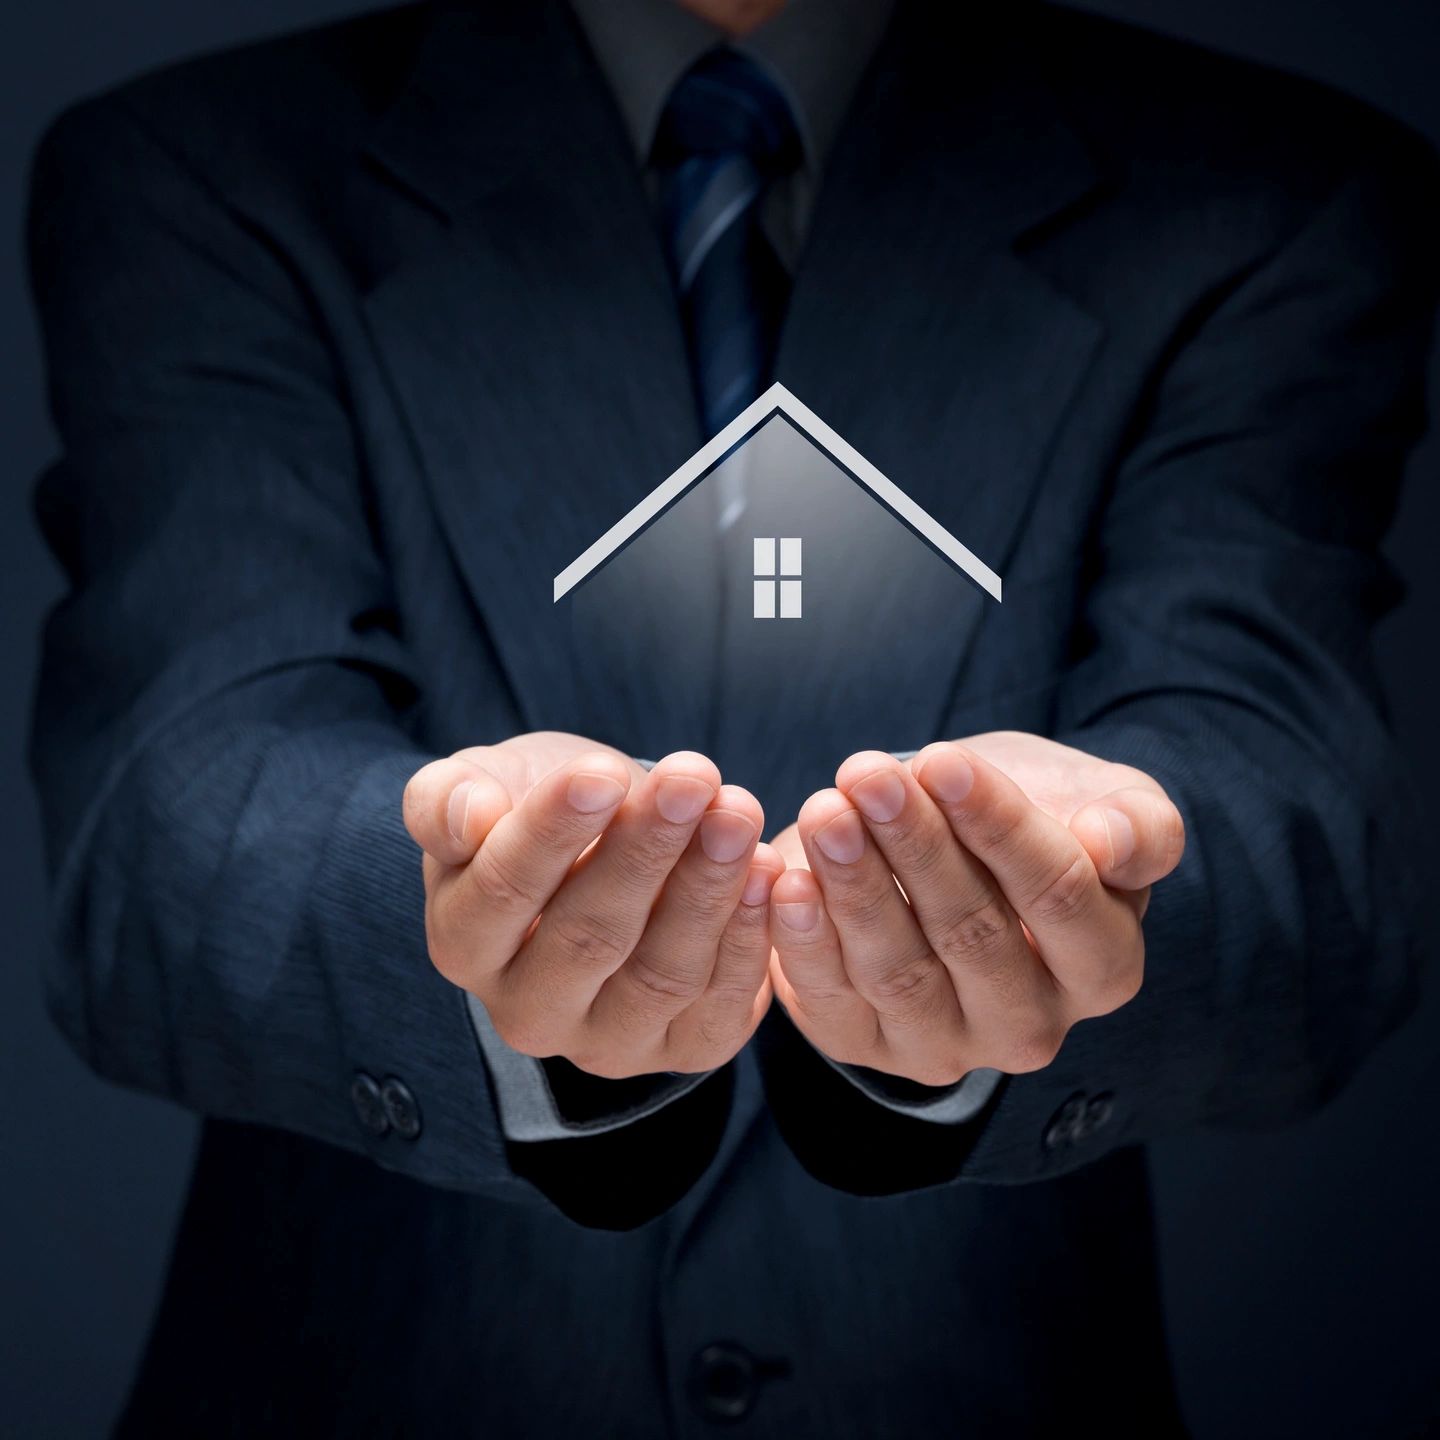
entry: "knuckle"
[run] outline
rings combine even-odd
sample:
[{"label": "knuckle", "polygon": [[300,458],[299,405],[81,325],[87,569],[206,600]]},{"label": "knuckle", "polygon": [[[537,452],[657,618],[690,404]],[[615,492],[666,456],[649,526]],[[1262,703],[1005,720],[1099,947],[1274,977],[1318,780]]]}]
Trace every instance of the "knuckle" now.
[{"label": "knuckle", "polygon": [[966,827],[966,842],[971,848],[1002,858],[1016,847],[1021,818],[1007,805],[999,805],[969,817]]},{"label": "knuckle", "polygon": [[907,957],[897,959],[880,967],[867,978],[867,987],[876,998],[888,1005],[905,1006],[919,1003],[928,998],[935,976],[935,967],[928,957]]},{"label": "knuckle", "polygon": [[791,988],[796,1002],[818,1023],[827,1023],[846,1014],[856,1001],[856,993],[846,988],[826,983],[812,985],[791,983]]},{"label": "knuckle", "polygon": [[842,885],[833,887],[832,893],[826,895],[826,907],[843,926],[862,932],[871,932],[881,929],[897,897],[893,885],[885,889],[866,884]]},{"label": "knuckle", "polygon": [[756,905],[736,904],[729,896],[734,892],[727,892],[724,903],[733,906],[721,933],[720,948],[723,955],[731,957],[742,956],[757,952],[767,957],[771,947],[769,910],[767,904]]},{"label": "knuckle", "polygon": [[592,912],[581,914],[567,913],[552,917],[550,937],[566,960],[586,970],[612,970],[625,960],[631,948],[631,939],[617,923],[602,914]]},{"label": "knuckle", "polygon": [[627,979],[641,998],[655,1008],[665,1011],[678,1011],[692,1002],[701,992],[702,984],[697,978],[672,970],[641,953],[631,956],[626,965]]},{"label": "knuckle", "polygon": [[689,1067],[698,1070],[709,1069],[729,1059],[737,1049],[743,1032],[733,1012],[708,1013],[700,1018],[696,1026],[695,1037],[698,1057],[682,1057],[687,1063],[676,1062],[670,1068],[683,1070]]},{"label": "knuckle", "polygon": [[1090,907],[1098,891],[1098,882],[1092,863],[1083,851],[1079,851],[1063,869],[1044,883],[1025,908],[1026,917],[1039,923],[1058,926],[1073,922],[1085,914]]},{"label": "knuckle", "polygon": [[680,827],[647,824],[638,825],[632,834],[626,837],[627,872],[639,878],[649,879],[667,875],[685,846],[688,834]]},{"label": "knuckle", "polygon": [[814,1009],[832,1007],[855,999],[855,992],[848,980],[835,980],[828,974],[807,974],[805,966],[792,966],[785,969],[785,978],[796,995],[807,1007]]},{"label": "knuckle", "polygon": [[684,867],[666,886],[666,896],[684,916],[709,920],[726,913],[734,903],[732,896],[734,887],[732,877],[721,870]]},{"label": "knuckle", "polygon": [[[902,816],[891,828],[886,844],[893,853],[897,871],[903,871],[907,884],[919,885],[931,880],[940,870],[946,855],[945,846],[935,843],[933,834]],[[949,845],[955,843],[947,838]]]},{"label": "knuckle", "polygon": [[476,858],[467,868],[466,873],[486,908],[504,914],[522,913],[535,905],[522,870],[505,851],[488,851],[483,846]]},{"label": "knuckle", "polygon": [[754,964],[750,965],[731,963],[717,966],[706,987],[706,994],[723,1007],[744,1005],[748,1006],[753,1002],[759,990],[765,973],[763,957],[757,956]]},{"label": "knuckle", "polygon": [[992,963],[1002,958],[1009,948],[1012,926],[1007,909],[998,896],[992,894],[938,923],[933,943],[944,958],[972,966]]}]

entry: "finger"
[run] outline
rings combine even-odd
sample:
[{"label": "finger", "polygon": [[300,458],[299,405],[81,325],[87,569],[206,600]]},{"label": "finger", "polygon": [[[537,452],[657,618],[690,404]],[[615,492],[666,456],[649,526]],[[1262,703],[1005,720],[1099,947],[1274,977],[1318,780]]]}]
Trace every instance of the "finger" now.
[{"label": "finger", "polygon": [[840,791],[828,790],[810,796],[797,818],[801,840],[824,897],[826,910],[838,935],[845,964],[859,993],[875,1008],[888,1043],[901,1045],[901,1031],[933,1033],[942,1027],[955,1028],[960,1024],[960,1008],[953,983],[930,947],[889,866],[870,837],[862,817]]},{"label": "finger", "polygon": [[[609,749],[595,744],[582,736],[566,732],[544,731],[528,733],[497,744],[466,747],[456,752],[454,758],[472,761],[501,784],[517,805],[537,780],[583,751],[594,748]],[[621,755],[621,759],[633,781],[643,778],[646,768],[630,757]]]},{"label": "finger", "polygon": [[770,899],[770,937],[774,952],[770,972],[775,992],[796,1027],[822,1052],[843,1063],[871,1064],[885,1048],[875,1008],[860,996],[845,966],[838,935],[827,914],[822,893],[811,871],[791,867],[775,882]]},{"label": "finger", "polygon": [[416,772],[407,784],[402,801],[404,823],[411,836],[426,854],[446,866],[467,864],[499,817],[511,808],[511,799],[503,786],[477,764],[459,755],[431,762]]},{"label": "finger", "polygon": [[784,860],[772,846],[759,844],[751,857],[738,904],[734,906],[716,945],[714,964],[702,996],[669,1025],[668,1046],[672,1057],[668,1068],[684,1071],[711,1069],[731,1058],[753,1034],[770,1003],[771,989],[768,971],[770,954],[769,901],[773,886],[784,869]]},{"label": "finger", "polygon": [[1024,1017],[1055,1006],[1055,986],[1008,901],[985,866],[958,843],[950,823],[907,766],[882,752],[863,752],[849,758],[837,773],[837,785],[857,805],[874,840],[902,887],[929,946],[948,971],[969,1029],[983,1033],[1014,1027]]},{"label": "finger", "polygon": [[444,875],[434,889],[427,914],[432,956],[447,978],[470,989],[500,972],[516,953],[535,920],[582,853],[603,830],[627,795],[631,776],[619,757],[598,752],[578,757],[540,780],[517,808],[500,816],[469,864]]},{"label": "finger", "polygon": [[950,824],[907,767],[883,752],[870,751],[851,756],[837,771],[837,787],[859,810],[871,835],[925,929],[927,912],[936,920],[960,904],[991,898],[997,893],[985,867],[957,843]]},{"label": "finger", "polygon": [[1133,906],[1102,886],[1093,863],[1074,833],[1033,804],[1010,778],[968,749],[952,742],[927,747],[916,760],[916,777],[938,805],[959,840],[985,865],[1032,937],[1038,953],[1066,995],[1071,1014],[1100,1014],[1134,997],[1142,948]]},{"label": "finger", "polygon": [[753,854],[763,827],[763,811],[754,797],[740,787],[722,786],[668,877],[628,958],[601,986],[590,1009],[589,1024],[602,1030],[633,1034],[664,1027],[697,999],[710,982],[720,939],[741,898]]},{"label": "finger", "polygon": [[1159,881],[1174,870],[1184,853],[1185,827],[1178,809],[1163,792],[1137,786],[1118,789],[1081,808],[1068,823],[1090,856],[1104,884],[1129,891],[1140,890]]},{"label": "finger", "polygon": [[679,752],[663,759],[632,789],[599,842],[561,886],[501,980],[505,993],[524,996],[542,1012],[580,1024],[603,984],[626,961],[640,939],[656,899],[720,787],[720,774],[710,759],[692,752]]}]

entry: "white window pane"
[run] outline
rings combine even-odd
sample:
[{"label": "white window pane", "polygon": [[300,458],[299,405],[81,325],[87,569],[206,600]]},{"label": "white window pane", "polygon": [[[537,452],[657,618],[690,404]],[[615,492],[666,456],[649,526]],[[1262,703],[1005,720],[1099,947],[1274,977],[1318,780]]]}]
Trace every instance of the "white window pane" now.
[{"label": "white window pane", "polygon": [[775,581],[756,579],[754,583],[754,618],[761,619],[775,618]]},{"label": "white window pane", "polygon": [[753,542],[754,548],[754,576],[773,576],[775,572],[775,538],[755,538]]},{"label": "white window pane", "polygon": [[780,618],[801,618],[801,580],[780,580]]},{"label": "white window pane", "polygon": [[785,576],[798,576],[802,575],[801,562],[801,552],[802,542],[800,538],[783,538],[780,542],[780,575]]}]

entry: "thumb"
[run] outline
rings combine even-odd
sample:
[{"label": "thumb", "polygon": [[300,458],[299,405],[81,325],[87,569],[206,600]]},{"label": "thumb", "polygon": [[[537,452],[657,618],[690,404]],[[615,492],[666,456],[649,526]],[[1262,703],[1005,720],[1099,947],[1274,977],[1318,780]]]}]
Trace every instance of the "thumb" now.
[{"label": "thumb", "polygon": [[1109,793],[1083,806],[1070,819],[1069,828],[1087,851],[1104,884],[1114,889],[1138,891],[1167,876],[1179,864],[1185,845],[1184,822],[1177,808],[1159,788],[1127,787]]},{"label": "thumb", "polygon": [[496,821],[513,806],[510,794],[500,781],[472,759],[456,756],[431,762],[417,771],[407,784],[403,801],[404,822],[412,838],[426,853],[445,866],[467,865]]}]

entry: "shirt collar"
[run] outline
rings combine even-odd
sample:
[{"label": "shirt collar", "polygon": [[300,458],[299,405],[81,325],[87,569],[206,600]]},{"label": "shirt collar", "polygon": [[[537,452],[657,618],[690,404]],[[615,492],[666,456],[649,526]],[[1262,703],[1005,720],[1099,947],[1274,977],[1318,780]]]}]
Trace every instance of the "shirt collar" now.
[{"label": "shirt collar", "polygon": [[[890,18],[895,0],[790,0],[776,16],[749,35],[727,42],[762,65],[780,86],[792,108],[804,149],[806,168],[814,174],[822,168],[849,102]],[[573,9],[615,97],[637,155],[646,161],[669,93],[684,73],[708,50],[729,38],[674,0],[571,0]]]}]

